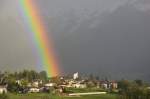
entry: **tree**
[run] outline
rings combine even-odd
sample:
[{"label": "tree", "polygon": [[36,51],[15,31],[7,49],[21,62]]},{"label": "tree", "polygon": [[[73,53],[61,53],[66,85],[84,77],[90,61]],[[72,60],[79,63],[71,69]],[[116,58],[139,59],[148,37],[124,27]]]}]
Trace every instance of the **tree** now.
[{"label": "tree", "polygon": [[121,89],[123,91],[127,91],[128,87],[130,86],[130,82],[126,80],[122,80],[118,82],[118,86],[120,90]]},{"label": "tree", "polygon": [[22,80],[21,81],[21,86],[23,87],[27,87],[28,81],[24,79]]},{"label": "tree", "polygon": [[61,84],[61,80],[60,77],[56,76],[57,77],[53,77],[49,80],[52,82],[57,84]]},{"label": "tree", "polygon": [[41,80],[46,81],[48,77],[47,78],[47,73],[45,71],[41,71],[39,74]]},{"label": "tree", "polygon": [[92,81],[94,80],[94,78],[93,74],[90,74],[89,76],[89,80]]},{"label": "tree", "polygon": [[143,85],[143,81],[142,80],[138,80],[138,79],[134,81],[138,86],[142,86]]}]

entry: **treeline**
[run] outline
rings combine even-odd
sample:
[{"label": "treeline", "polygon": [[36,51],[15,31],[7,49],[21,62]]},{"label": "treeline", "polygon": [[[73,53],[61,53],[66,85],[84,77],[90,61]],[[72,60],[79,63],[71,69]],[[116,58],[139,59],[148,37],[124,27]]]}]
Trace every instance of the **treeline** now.
[{"label": "treeline", "polygon": [[[23,87],[28,86],[26,85],[30,82],[32,82],[39,79],[43,81],[44,82],[46,82],[47,78],[47,75],[45,71],[40,72],[32,71],[34,70],[28,71],[30,70],[25,70],[21,72],[8,73],[10,72],[0,72],[0,85],[3,86],[7,86],[8,91],[13,92],[19,91],[17,90],[21,87]],[[19,80],[22,86],[20,86],[16,83],[17,81],[18,80]]]},{"label": "treeline", "polygon": [[30,70],[22,70],[24,71],[11,73],[7,72],[0,72],[0,84],[7,83],[7,80],[17,80],[24,79],[30,82],[36,79],[46,80],[47,79],[47,75],[45,71],[37,72],[33,70],[28,71]]},{"label": "treeline", "polygon": [[148,87],[149,85],[145,83],[144,84],[142,80],[129,81],[127,80],[122,80],[118,82],[119,90],[119,94],[118,99],[150,99],[150,89]]}]

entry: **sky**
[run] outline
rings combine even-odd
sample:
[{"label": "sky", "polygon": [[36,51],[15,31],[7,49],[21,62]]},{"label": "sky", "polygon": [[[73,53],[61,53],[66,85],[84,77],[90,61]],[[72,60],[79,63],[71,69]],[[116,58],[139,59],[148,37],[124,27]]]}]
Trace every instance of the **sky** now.
[{"label": "sky", "polygon": [[[78,72],[85,75],[88,74],[92,74],[100,76],[101,78],[106,77],[113,79],[120,79],[124,78],[133,79],[141,79],[145,80],[150,81],[150,75],[149,71],[150,67],[150,48],[149,44],[150,40],[150,1],[148,0],[33,0],[36,4],[39,9],[39,13],[41,16],[46,27],[48,32],[48,36],[54,40],[54,47],[57,56],[59,60],[60,65],[59,65],[62,70],[62,74],[68,74]],[[33,43],[28,32],[25,27],[26,27],[23,22],[18,2],[18,0],[0,0],[0,66],[1,70],[15,71],[17,70],[30,69],[41,70],[42,68],[41,66],[37,66],[36,61],[37,61],[37,57]]]}]

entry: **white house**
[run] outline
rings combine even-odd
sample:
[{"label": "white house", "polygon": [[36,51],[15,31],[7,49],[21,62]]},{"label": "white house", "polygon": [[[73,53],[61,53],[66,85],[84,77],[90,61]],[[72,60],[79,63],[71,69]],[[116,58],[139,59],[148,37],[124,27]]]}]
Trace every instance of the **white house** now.
[{"label": "white house", "polygon": [[21,85],[21,80],[16,80],[16,83],[19,85]]},{"label": "white house", "polygon": [[0,94],[7,93],[7,88],[4,86],[0,86]]},{"label": "white house", "polygon": [[56,83],[49,83],[45,84],[45,87],[53,87],[57,85]]},{"label": "white house", "polygon": [[108,87],[109,87],[107,83],[103,83],[102,86],[104,89],[108,89]]},{"label": "white house", "polygon": [[78,83],[74,84],[74,87],[77,88],[86,88],[88,86],[86,84]]},{"label": "white house", "polygon": [[150,90],[150,87],[148,87],[146,88]]},{"label": "white house", "polygon": [[29,93],[36,93],[40,92],[40,89],[38,88],[30,88],[29,91]]},{"label": "white house", "polygon": [[32,86],[35,87],[39,87],[39,83],[40,82],[36,81],[32,83]]}]

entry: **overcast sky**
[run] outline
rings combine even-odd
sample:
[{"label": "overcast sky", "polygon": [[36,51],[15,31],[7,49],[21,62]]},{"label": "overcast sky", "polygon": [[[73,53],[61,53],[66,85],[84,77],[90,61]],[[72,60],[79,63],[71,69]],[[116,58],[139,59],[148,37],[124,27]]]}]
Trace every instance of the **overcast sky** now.
[{"label": "overcast sky", "polygon": [[[101,77],[106,77],[117,79],[125,78],[134,79],[140,78],[138,79],[150,80],[149,76],[150,76],[149,70],[150,68],[150,45],[149,47],[150,39],[150,0],[34,0],[39,9],[39,13],[42,17],[50,37],[54,40],[55,49],[57,53],[62,71],[66,73],[80,72],[82,74],[90,74],[92,73]],[[23,22],[18,2],[18,0],[0,0],[0,70],[9,70],[13,71],[16,70],[29,69],[27,68],[33,69],[40,70],[41,66],[36,65],[38,59],[35,50],[34,46],[29,34],[26,29],[26,27]]]}]

